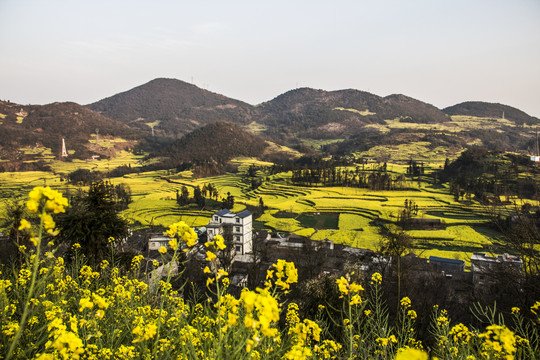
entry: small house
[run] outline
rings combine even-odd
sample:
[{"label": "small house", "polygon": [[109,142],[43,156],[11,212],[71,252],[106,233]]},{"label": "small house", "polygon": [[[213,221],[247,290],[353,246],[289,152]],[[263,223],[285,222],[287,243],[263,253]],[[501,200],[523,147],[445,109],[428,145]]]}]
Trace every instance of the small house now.
[{"label": "small house", "polygon": [[465,268],[465,262],[462,260],[447,258],[434,256],[430,256],[428,260],[429,263],[435,266],[438,271],[443,272],[441,271],[448,272],[463,272]]}]

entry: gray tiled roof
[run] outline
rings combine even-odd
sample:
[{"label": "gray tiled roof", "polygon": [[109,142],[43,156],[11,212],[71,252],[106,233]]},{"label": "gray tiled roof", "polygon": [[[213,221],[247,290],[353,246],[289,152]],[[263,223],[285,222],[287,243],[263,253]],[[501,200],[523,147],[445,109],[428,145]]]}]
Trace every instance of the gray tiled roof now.
[{"label": "gray tiled roof", "polygon": [[251,211],[245,210],[241,212],[236,215],[240,218],[244,218],[251,215],[253,213],[249,212]]}]

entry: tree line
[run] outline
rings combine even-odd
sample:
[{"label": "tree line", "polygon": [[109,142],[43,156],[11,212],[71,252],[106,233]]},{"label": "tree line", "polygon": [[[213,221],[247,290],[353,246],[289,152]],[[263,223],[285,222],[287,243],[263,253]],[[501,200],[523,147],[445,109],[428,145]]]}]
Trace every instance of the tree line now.
[{"label": "tree line", "polygon": [[463,199],[471,200],[473,196],[479,201],[484,203],[501,204],[501,197],[516,196],[520,198],[537,199],[540,193],[540,185],[536,177],[538,170],[534,163],[527,157],[519,155],[507,154],[496,151],[490,151],[484,148],[472,148],[462,153],[460,157],[452,162],[446,161],[443,169],[440,174],[440,180],[449,182],[450,190],[456,200]]},{"label": "tree line", "polygon": [[340,186],[366,188],[373,190],[401,190],[407,187],[407,179],[404,174],[393,175],[388,172],[386,163],[373,170],[362,170],[359,165],[354,169],[344,168],[336,166],[318,166],[292,170],[292,175],[291,180],[293,184],[304,186]]}]

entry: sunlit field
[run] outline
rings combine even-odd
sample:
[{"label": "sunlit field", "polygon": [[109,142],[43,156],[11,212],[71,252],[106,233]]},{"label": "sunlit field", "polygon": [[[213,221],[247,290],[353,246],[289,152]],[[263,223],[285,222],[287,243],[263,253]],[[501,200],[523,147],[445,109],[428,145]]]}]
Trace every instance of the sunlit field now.
[{"label": "sunlit field", "polygon": [[[418,256],[427,257],[432,255],[462,259],[469,263],[470,255],[494,243],[496,234],[485,226],[487,219],[486,209],[474,203],[466,205],[455,201],[445,186],[435,185],[425,176],[405,183],[406,190],[380,191],[348,187],[296,186],[291,184],[291,173],[268,174],[266,170],[273,164],[248,158],[240,158],[233,161],[239,172],[205,178],[194,178],[191,172],[157,171],[128,174],[120,178],[108,179],[114,184],[124,183],[130,187],[133,201],[122,215],[136,227],[163,226],[181,220],[192,226],[205,226],[214,209],[198,209],[194,204],[180,208],[176,202],[176,195],[183,186],[187,187],[192,198],[194,187],[212,183],[219,191],[218,202],[229,193],[235,197],[234,212],[257,206],[261,198],[266,208],[263,215],[255,219],[255,228],[308,236],[315,240],[327,239],[354,247],[377,250],[381,241],[376,220],[396,222],[398,213],[402,210],[405,201],[413,201],[418,207],[418,212],[414,217],[440,219],[443,227],[433,230],[411,230],[407,232],[415,239],[413,250]],[[68,186],[61,178],[78,168],[83,168],[105,172],[121,165],[139,166],[141,159],[128,152],[120,152],[116,158],[109,160],[61,162],[54,160],[51,164],[56,174],[43,172],[0,173],[1,195],[5,201],[25,193],[34,186],[49,186],[61,190],[79,188],[74,186]],[[242,178],[251,164],[258,166],[258,176],[263,180],[262,185],[253,190]],[[388,163],[388,171],[394,174],[405,173],[406,166]],[[427,174],[439,166],[435,164],[425,169]],[[368,170],[374,164],[369,164],[364,167]]]}]

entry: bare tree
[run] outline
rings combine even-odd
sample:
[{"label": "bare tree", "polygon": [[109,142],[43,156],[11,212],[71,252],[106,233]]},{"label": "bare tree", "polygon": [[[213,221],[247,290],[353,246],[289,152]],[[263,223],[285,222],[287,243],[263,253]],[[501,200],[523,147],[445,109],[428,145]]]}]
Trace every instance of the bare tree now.
[{"label": "bare tree", "polygon": [[401,262],[401,258],[405,253],[405,252],[411,248],[412,242],[412,238],[402,229],[396,226],[381,226],[379,232],[382,238],[380,245],[380,252],[391,257],[392,261],[396,263],[397,267],[397,272],[398,286],[397,293],[398,301],[401,297],[401,281],[402,275]]}]

